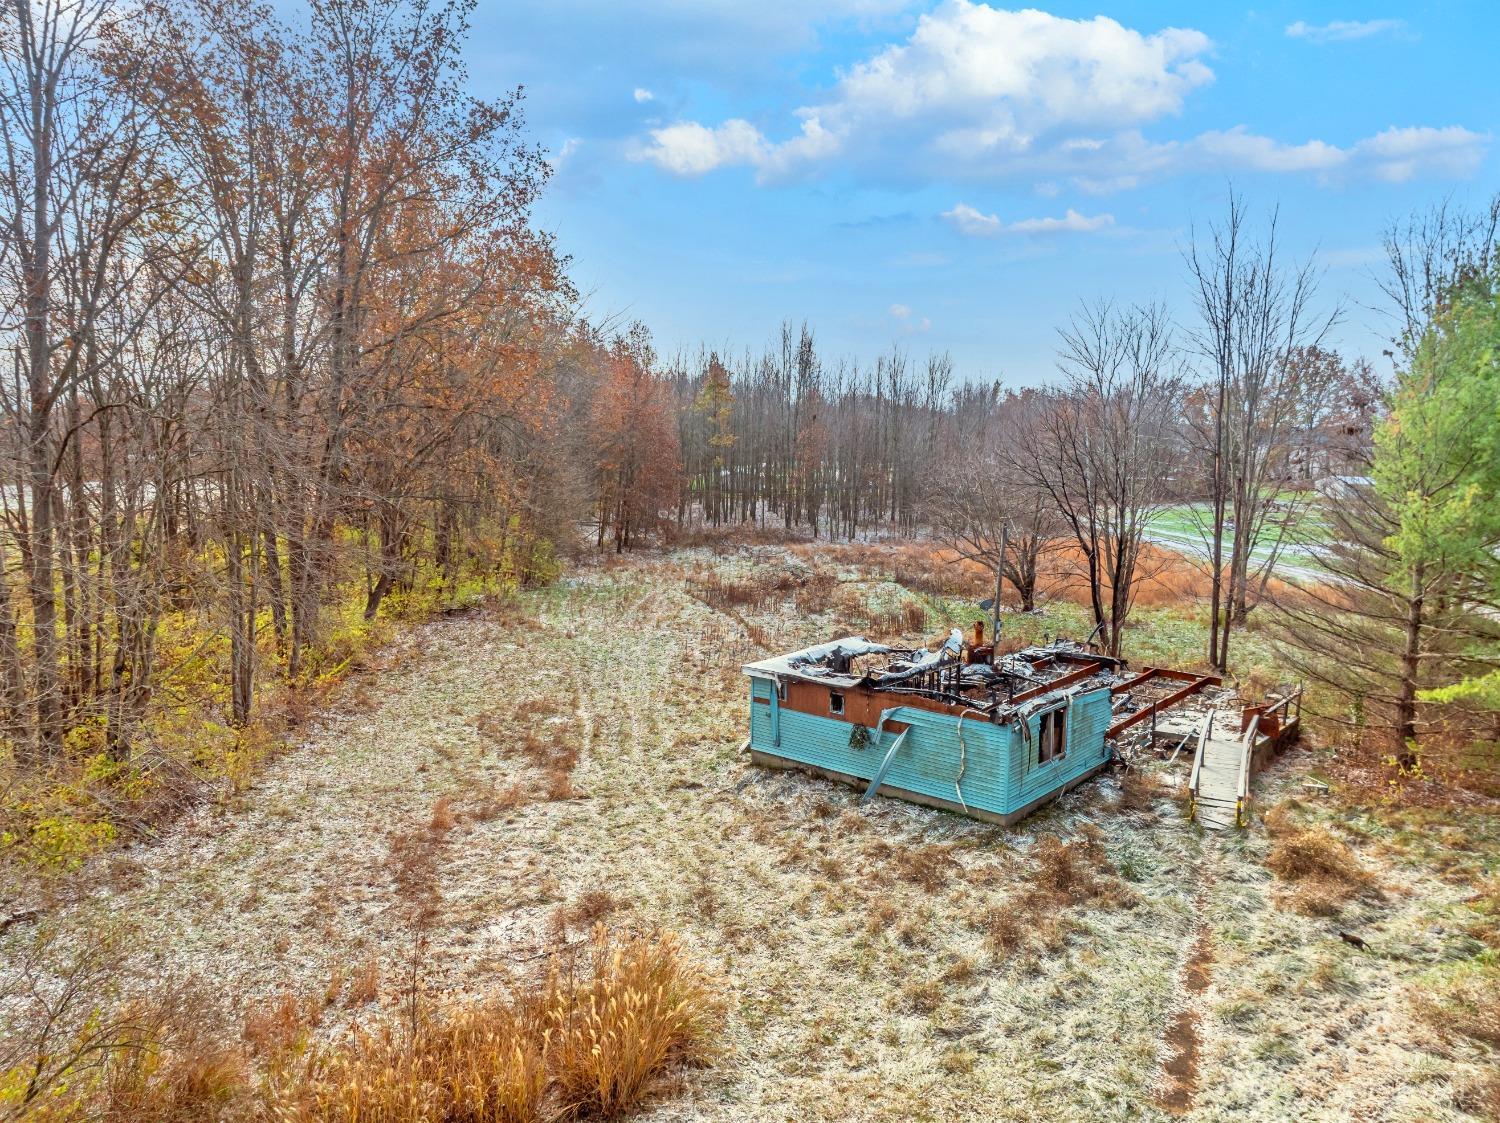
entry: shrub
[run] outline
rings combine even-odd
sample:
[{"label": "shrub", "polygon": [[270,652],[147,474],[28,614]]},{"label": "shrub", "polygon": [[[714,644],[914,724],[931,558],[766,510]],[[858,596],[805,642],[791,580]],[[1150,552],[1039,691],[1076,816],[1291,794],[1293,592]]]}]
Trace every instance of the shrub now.
[{"label": "shrub", "polygon": [[1284,900],[1296,911],[1312,915],[1331,915],[1344,902],[1370,886],[1371,878],[1348,846],[1322,827],[1310,827],[1288,831],[1274,838],[1267,864],[1274,874],[1294,887]]},{"label": "shrub", "polygon": [[27,862],[44,871],[61,872],[76,870],[90,857],[111,843],[117,835],[114,825],[108,821],[86,818],[65,811],[36,819],[29,824],[29,830],[9,831],[0,836],[0,851],[15,847]]}]

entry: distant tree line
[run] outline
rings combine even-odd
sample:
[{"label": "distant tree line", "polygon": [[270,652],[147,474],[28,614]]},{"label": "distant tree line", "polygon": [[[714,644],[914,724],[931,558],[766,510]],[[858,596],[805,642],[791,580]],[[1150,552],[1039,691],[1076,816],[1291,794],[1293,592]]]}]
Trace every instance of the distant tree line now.
[{"label": "distant tree line", "polygon": [[1313,284],[1307,266],[1283,267],[1271,218],[1264,241],[1250,244],[1243,204],[1235,198],[1227,221],[1190,260],[1202,323],[1185,330],[1173,324],[1164,306],[1086,302],[1058,334],[1058,377],[1048,385],[1023,389],[958,381],[945,353],[917,359],[896,347],[867,367],[823,356],[809,327],[784,324],[776,343],[763,353],[729,358],[712,351],[660,366],[676,405],[681,482],[670,516],[678,524],[773,526],[845,538],[879,530],[910,534],[933,529],[964,557],[1000,567],[1025,608],[1035,604],[1040,558],[1061,545],[1076,557],[1102,643],[1116,653],[1140,581],[1151,523],[1166,506],[1185,502],[1213,589],[1209,662],[1228,666],[1230,625],[1243,623],[1311,502],[1313,481],[1331,473],[1366,473],[1381,390],[1365,362],[1348,363],[1321,343],[1338,310],[1312,318]]},{"label": "distant tree line", "polygon": [[[1228,671],[1232,637],[1258,603],[1269,603],[1291,670],[1337,689],[1352,725],[1386,732],[1405,767],[1414,764],[1418,739],[1462,711],[1489,721],[1500,709],[1495,504],[1495,250],[1500,200],[1473,214],[1445,203],[1387,231],[1384,281],[1399,378],[1386,386],[1364,359],[1347,360],[1325,345],[1343,306],[1320,300],[1312,264],[1286,260],[1274,211],[1258,223],[1232,194],[1221,221],[1195,231],[1184,256],[1192,316],[1174,324],[1163,307],[1086,301],[1058,334],[1056,380],[1027,390],[957,381],[947,355],[915,359],[896,347],[867,368],[820,354],[811,329],[787,324],[767,351],[732,358],[711,352],[660,366],[675,403],[681,482],[667,516],[679,524],[777,526],[845,538],[873,531],[932,532],[961,556],[999,569],[1024,608],[1036,604],[1039,563],[1050,551],[1065,550],[1087,593],[1098,643],[1118,655],[1136,592],[1152,570],[1151,529],[1168,506],[1189,522],[1185,554],[1208,578],[1206,664]],[[1312,547],[1325,579],[1272,586],[1278,562]],[[1308,523],[1323,524],[1315,543],[1304,542]]]}]

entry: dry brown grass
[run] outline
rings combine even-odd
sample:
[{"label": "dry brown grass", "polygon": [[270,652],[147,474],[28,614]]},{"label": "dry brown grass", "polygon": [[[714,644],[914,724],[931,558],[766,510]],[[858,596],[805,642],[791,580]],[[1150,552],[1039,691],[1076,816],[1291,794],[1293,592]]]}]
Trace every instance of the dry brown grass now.
[{"label": "dry brown grass", "polygon": [[926,1015],[934,1013],[942,1004],[944,997],[944,988],[938,980],[912,979],[905,983],[900,990],[901,1004],[911,1012]]},{"label": "dry brown grass", "polygon": [[1411,998],[1414,1009],[1446,1036],[1460,1035],[1493,1047],[1500,1047],[1500,964],[1470,962],[1461,965],[1452,975],[1436,987],[1413,992]]},{"label": "dry brown grass", "polygon": [[981,912],[978,925],[992,951],[1002,957],[1007,957],[1025,948],[1034,946],[1050,950],[1060,946],[1063,934],[1057,914],[1040,909],[1040,899],[1029,890],[1016,895],[1002,904],[991,906]]},{"label": "dry brown grass", "polygon": [[827,612],[832,607],[837,580],[834,575],[820,570],[815,570],[793,592],[793,602],[799,615],[804,616],[820,615]]},{"label": "dry brown grass", "polygon": [[1266,866],[1290,887],[1281,899],[1294,910],[1309,915],[1334,915],[1343,903],[1372,887],[1373,879],[1349,847],[1321,826],[1287,829],[1274,837]]},{"label": "dry brown grass", "polygon": [[457,817],[453,809],[451,797],[444,795],[435,801],[432,811],[432,816],[428,828],[430,832],[436,835],[447,834],[457,823]]},{"label": "dry brown grass", "polygon": [[1500,1072],[1491,1071],[1478,1077],[1456,1091],[1455,1096],[1455,1106],[1491,1123],[1500,1123]]},{"label": "dry brown grass", "polygon": [[[208,1003],[164,990],[149,1007],[126,1006],[109,1014],[92,1014],[79,1024],[77,1045],[39,1035],[35,1060],[18,1056],[20,1073],[40,1064],[49,1077],[41,1093],[21,1104],[0,1098],[0,1118],[40,1123],[235,1123],[272,1120],[282,1123],[541,1123],[546,1120],[621,1117],[641,1108],[670,1068],[711,1059],[724,1007],[707,977],[687,960],[676,938],[665,932],[614,937],[598,924],[584,952],[554,963],[543,984],[507,1000],[480,1000],[441,1011],[429,995],[414,989],[397,1017],[356,1024],[342,1035],[310,1045],[325,997],[286,994],[250,1008],[239,1040],[224,1037]],[[69,1060],[54,1068],[59,1047]]]},{"label": "dry brown grass", "polygon": [[589,932],[599,923],[613,914],[627,907],[627,901],[605,890],[591,889],[583,892],[569,905],[559,905],[552,914],[550,921],[552,936],[560,942],[566,942],[569,931]]},{"label": "dry brown grass", "polygon": [[553,801],[570,800],[580,795],[571,778],[581,752],[584,730],[581,722],[574,716],[565,714],[561,702],[549,697],[537,697],[521,701],[511,711],[497,710],[481,715],[475,722],[476,729],[494,743],[502,754],[518,753],[540,772],[539,782],[529,786],[516,782],[506,789],[495,789],[479,797],[473,816],[482,821],[491,820],[538,798]]},{"label": "dry brown grass", "polygon": [[898,871],[903,878],[930,892],[936,892],[946,887],[950,878],[960,868],[952,855],[952,845],[930,844],[925,846],[895,850],[894,859]]},{"label": "dry brown grass", "polygon": [[309,1051],[305,1059],[272,1075],[268,1104],[275,1118],[291,1123],[529,1123],[562,1118],[619,1118],[641,1108],[664,1073],[676,1065],[708,1061],[723,1008],[703,973],[687,962],[675,937],[661,933],[614,938],[599,924],[582,955],[554,965],[543,986],[510,1002],[478,1002],[441,1015],[423,1000],[410,1021],[356,1030],[348,1039]]},{"label": "dry brown grass", "polygon": [[[812,542],[812,534],[804,529],[757,525],[753,523],[715,526],[699,525],[680,527],[673,523],[666,523],[663,529],[664,539],[673,546],[681,548],[706,547],[718,554],[749,546],[765,546],[803,544]],[[612,554],[605,554],[605,559],[614,558]],[[627,565],[630,559],[626,558],[622,562]]]},{"label": "dry brown grass", "polygon": [[293,1123],[530,1123],[542,1119],[542,1101],[546,1088],[542,1038],[532,1014],[525,1006],[493,1003],[467,1006],[441,1020],[426,1012],[413,1029],[398,1029],[386,1023],[373,1030],[357,1029],[347,1040],[309,1052],[305,1060],[273,1076],[267,1098],[273,1118]]},{"label": "dry brown grass", "polygon": [[1095,828],[1089,825],[1071,843],[1048,835],[1039,841],[1032,854],[1035,867],[1031,877],[1033,888],[1044,895],[1051,905],[1063,907],[1095,902],[1117,907],[1130,904],[1133,898],[1128,888],[1116,878],[1103,846],[1103,835]]},{"label": "dry brown grass", "polygon": [[498,787],[488,788],[478,794],[474,800],[469,813],[476,822],[488,822],[526,805],[532,801],[526,790],[525,785],[518,780],[502,788]]},{"label": "dry brown grass", "polygon": [[446,796],[436,802],[428,822],[420,828],[392,832],[388,839],[390,865],[396,894],[415,922],[421,925],[429,923],[436,914],[441,898],[436,874],[442,846],[456,821]]},{"label": "dry brown grass", "polygon": [[726,576],[715,571],[687,575],[684,583],[690,595],[716,611],[725,612],[736,609],[759,609],[782,597],[795,585],[784,572],[779,576],[766,572],[756,573],[743,577]]},{"label": "dry brown grass", "polygon": [[[954,551],[929,540],[800,547],[796,552],[810,558],[820,551],[822,556],[896,582],[913,591],[938,596],[976,599],[990,595],[993,587],[993,572],[977,562],[959,557]],[[1142,545],[1138,572],[1142,575],[1133,600],[1140,607],[1172,606],[1207,598],[1210,588],[1209,575],[1182,554],[1147,542]],[[1077,544],[1062,542],[1044,553],[1038,563],[1038,594],[1041,599],[1061,599],[1085,605],[1089,602],[1084,559]],[[1270,591],[1277,596],[1291,591],[1284,584],[1273,579]],[[1007,603],[1013,603],[1014,591],[1006,588]]]},{"label": "dry brown grass", "polygon": [[283,993],[274,997],[251,1005],[245,1012],[241,1037],[254,1056],[271,1057],[297,1048],[320,1019],[321,1013],[314,1003],[309,1003],[290,993]]},{"label": "dry brown grass", "polygon": [[724,1011],[704,975],[686,961],[679,943],[671,934],[637,935],[616,944],[601,926],[596,927],[589,952],[589,978],[579,986],[558,971],[550,977],[544,1002],[546,1027],[550,1034],[546,1059],[561,1110],[567,1115],[616,1118],[638,1107],[649,1094],[653,1082],[672,1065],[706,1063],[715,1054],[715,1032]]},{"label": "dry brown grass", "polygon": [[348,989],[344,997],[344,1006],[351,1008],[359,1007],[374,1001],[379,995],[381,979],[381,968],[379,958],[371,953],[353,972]]},{"label": "dry brown grass", "polygon": [[1476,917],[1467,927],[1468,933],[1493,948],[1500,948],[1500,876],[1490,876],[1478,882],[1472,895],[1467,902],[1476,912]]},{"label": "dry brown grass", "polygon": [[1130,768],[1121,774],[1120,782],[1121,788],[1120,805],[1122,809],[1134,811],[1151,812],[1155,809],[1156,800],[1162,795],[1162,788],[1155,776],[1138,768]]},{"label": "dry brown grass", "polygon": [[927,630],[928,618],[927,609],[920,601],[908,597],[898,606],[888,611],[868,613],[869,629],[874,635],[882,637],[894,637],[921,633]]},{"label": "dry brown grass", "polygon": [[1090,826],[1069,842],[1050,835],[1039,840],[1029,857],[1030,869],[1026,887],[1000,904],[980,909],[973,919],[994,953],[1005,957],[1021,951],[1059,950],[1070,928],[1064,910],[1085,905],[1110,908],[1132,907],[1137,897],[1116,877],[1105,853],[1100,832]]},{"label": "dry brown grass", "polygon": [[158,1021],[136,1039],[121,1043],[106,1070],[97,1116],[87,1108],[73,1119],[100,1118],[111,1121],[149,1120],[153,1123],[204,1123],[209,1120],[249,1119],[251,1081],[249,1064],[243,1048],[213,1039],[201,1019],[179,1009],[167,1020]]}]

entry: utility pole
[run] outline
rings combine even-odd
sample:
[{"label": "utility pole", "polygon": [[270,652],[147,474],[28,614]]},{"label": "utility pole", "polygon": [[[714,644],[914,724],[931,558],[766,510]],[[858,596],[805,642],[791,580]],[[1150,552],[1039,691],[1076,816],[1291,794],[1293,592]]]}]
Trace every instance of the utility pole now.
[{"label": "utility pole", "polygon": [[992,666],[998,666],[1000,662],[1001,619],[1000,621],[1002,586],[1005,556],[1008,546],[1008,520],[1003,520],[1001,527],[995,574],[995,591],[992,603],[992,651],[991,660]]}]

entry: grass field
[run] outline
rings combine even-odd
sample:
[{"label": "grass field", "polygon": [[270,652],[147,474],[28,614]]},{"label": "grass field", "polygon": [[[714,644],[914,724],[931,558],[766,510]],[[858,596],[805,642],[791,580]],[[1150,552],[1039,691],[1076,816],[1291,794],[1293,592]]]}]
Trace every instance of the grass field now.
[{"label": "grass field", "polygon": [[[1286,580],[1318,580],[1327,577],[1320,563],[1321,550],[1327,543],[1327,527],[1314,500],[1313,505],[1303,510],[1276,553],[1275,574]],[[1208,504],[1177,504],[1153,515],[1148,532],[1149,540],[1179,551],[1190,558],[1206,560],[1210,555],[1205,530],[1211,524],[1211,511]],[[1265,543],[1250,553],[1254,567],[1263,567],[1272,556],[1273,544]],[[1304,502],[1299,496],[1294,502]]]},{"label": "grass field", "polygon": [[[1262,780],[1258,806],[1278,812],[1246,833],[1208,837],[1186,821],[1177,796],[1183,765],[1099,778],[1012,829],[883,799],[862,810],[853,791],[819,780],[753,768],[739,752],[747,711],[740,664],[769,652],[895,622],[908,601],[925,607],[914,641],[973,617],[965,603],[918,595],[864,568],[778,547],[684,550],[588,568],[501,611],[449,618],[418,628],[361,669],[313,731],[234,805],[201,807],[164,842],[101,858],[73,888],[40,905],[46,923],[66,933],[109,925],[128,935],[130,979],[191,979],[211,990],[229,1027],[285,993],[324,1011],[316,1032],[336,1036],[358,1013],[398,1007],[403,980],[415,974],[448,998],[519,988],[591,924],[677,931],[728,1000],[716,1064],[683,1071],[661,1089],[646,1117],[653,1120],[1463,1120],[1481,1117],[1493,1088],[1493,1046],[1439,1029],[1414,999],[1495,961],[1493,902],[1474,891],[1498,870],[1500,815],[1480,809],[1460,829],[1380,809],[1350,810],[1303,780],[1326,762],[1317,749],[1297,748]],[[1197,646],[1192,620],[1148,612],[1130,635],[1132,654],[1150,660]],[[1076,632],[1081,612],[1065,603],[1009,622],[1017,633]],[[402,864],[403,839],[422,831],[439,840],[417,888]],[[27,925],[0,936],[0,960],[13,963]],[[704,589],[751,591],[711,606]],[[378,977],[369,994],[353,994],[349,979]]]}]

